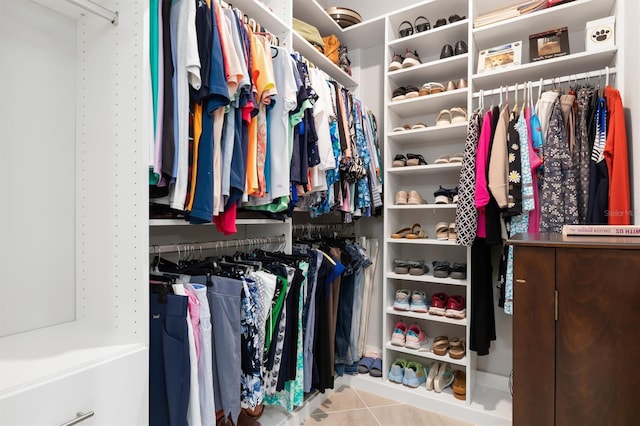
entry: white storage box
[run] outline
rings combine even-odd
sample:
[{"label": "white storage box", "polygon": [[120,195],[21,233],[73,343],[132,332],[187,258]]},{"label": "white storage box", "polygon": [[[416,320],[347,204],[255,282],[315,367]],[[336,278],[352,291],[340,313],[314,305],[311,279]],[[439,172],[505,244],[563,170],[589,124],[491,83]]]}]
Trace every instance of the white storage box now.
[{"label": "white storage box", "polygon": [[586,23],[585,38],[585,51],[597,51],[609,49],[615,47],[615,17],[613,16],[608,17],[596,20],[590,21]]}]

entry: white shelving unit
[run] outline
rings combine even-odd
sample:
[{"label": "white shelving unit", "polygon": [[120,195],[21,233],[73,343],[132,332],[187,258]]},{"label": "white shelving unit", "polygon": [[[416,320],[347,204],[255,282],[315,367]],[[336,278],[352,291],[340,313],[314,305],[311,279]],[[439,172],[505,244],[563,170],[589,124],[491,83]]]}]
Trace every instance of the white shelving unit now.
[{"label": "white shelving unit", "polygon": [[[446,87],[448,80],[468,79],[469,53],[440,59],[441,48],[445,43],[453,46],[461,39],[467,44],[470,24],[468,1],[427,1],[388,15],[386,27],[386,64],[390,63],[393,53],[403,54],[407,51],[416,51],[422,60],[422,64],[386,73],[385,92],[386,105],[385,124],[386,131],[385,152],[385,220],[384,231],[386,236],[384,248],[383,335],[384,348],[383,385],[393,387],[399,386],[387,379],[388,370],[396,358],[416,360],[426,365],[434,361],[446,362],[467,373],[467,401],[454,399],[451,388],[440,394],[428,391],[423,387],[414,390],[415,394],[427,399],[435,399],[459,406],[468,405],[473,396],[472,387],[475,365],[475,353],[469,353],[459,360],[433,354],[429,349],[434,336],[461,337],[468,341],[468,324],[466,319],[455,319],[408,311],[400,311],[392,308],[396,291],[402,289],[426,291],[429,300],[434,292],[444,292],[450,295],[462,295],[468,301],[471,287],[466,280],[432,277],[432,261],[469,263],[469,251],[450,240],[436,240],[435,225],[440,222],[455,222],[455,204],[433,205],[433,194],[440,186],[451,189],[457,185],[461,163],[433,164],[443,154],[452,155],[463,151],[467,123],[436,126],[435,119],[440,110],[467,106],[470,97],[468,87],[401,101],[390,101],[392,92],[400,86],[414,85],[420,88],[424,83],[438,82]],[[428,338],[421,351],[390,344],[391,334],[397,321],[417,323]],[[393,273],[393,264],[396,259],[425,261],[430,270],[426,274],[417,276]],[[432,29],[400,38],[397,29],[403,21],[414,22],[419,15],[430,20]],[[392,205],[398,190],[417,190],[428,204],[418,205]],[[421,153],[428,164],[419,166],[392,167],[391,163],[396,154]],[[392,233],[403,227],[410,227],[417,222],[429,235],[424,239],[388,238]],[[446,19],[455,14],[466,18],[434,29],[437,18]],[[418,122],[426,124],[426,128],[404,131],[391,131],[405,124],[413,125]]]}]

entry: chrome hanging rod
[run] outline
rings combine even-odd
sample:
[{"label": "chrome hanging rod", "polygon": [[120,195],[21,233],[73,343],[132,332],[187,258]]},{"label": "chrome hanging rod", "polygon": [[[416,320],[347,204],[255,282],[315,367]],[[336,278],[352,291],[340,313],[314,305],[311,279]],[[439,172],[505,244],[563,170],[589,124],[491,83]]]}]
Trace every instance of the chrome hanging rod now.
[{"label": "chrome hanging rod", "polygon": [[313,234],[311,233],[322,234],[337,234],[342,231],[346,229],[352,229],[354,225],[352,224],[338,223],[340,224],[298,224],[292,226],[292,233],[296,235]]},{"label": "chrome hanging rod", "polygon": [[119,16],[117,11],[115,12],[105,8],[89,0],[67,0],[65,1],[87,11],[104,19],[108,21],[114,25],[117,25]]},{"label": "chrome hanging rod", "polygon": [[222,250],[230,248],[247,247],[258,247],[270,244],[283,244],[287,242],[284,234],[277,236],[272,236],[230,240],[224,240],[208,242],[200,242],[184,243],[168,245],[153,245],[149,247],[150,254],[177,253],[183,253],[207,250]]},{"label": "chrome hanging rod", "polygon": [[[550,79],[530,80],[530,86],[535,87],[544,86],[580,80],[598,79],[605,76],[605,85],[608,84],[609,75],[617,73],[617,68],[613,67],[606,67],[603,69],[593,71],[567,75]],[[524,83],[488,90],[482,90],[473,93],[473,98],[485,97],[502,93],[500,92],[520,90],[524,89]]]}]

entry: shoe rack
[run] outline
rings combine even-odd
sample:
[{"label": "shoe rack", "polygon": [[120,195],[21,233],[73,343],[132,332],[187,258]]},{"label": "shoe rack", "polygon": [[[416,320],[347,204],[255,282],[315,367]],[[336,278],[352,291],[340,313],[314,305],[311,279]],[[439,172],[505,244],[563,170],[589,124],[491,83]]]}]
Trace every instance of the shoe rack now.
[{"label": "shoe rack", "polygon": [[[467,278],[453,278],[440,266],[434,276],[434,261],[467,264],[466,276],[469,276],[470,250],[455,244],[454,226],[456,205],[452,194],[435,199],[439,188],[453,189],[457,186],[461,164],[457,155],[463,152],[467,126],[466,111],[470,97],[467,83],[469,54],[465,52],[470,28],[470,13],[468,0],[438,0],[421,3],[387,15],[385,37],[385,126],[386,132],[385,155],[385,212],[384,216],[385,248],[384,252],[383,337],[384,353],[383,380],[391,386],[400,386],[387,376],[396,358],[421,363],[429,372],[436,362],[449,364],[452,370],[465,373],[466,400],[455,398],[451,386],[439,392],[423,383],[414,389],[402,386],[420,396],[459,405],[470,404],[475,357],[466,351],[461,357],[459,352],[452,357],[448,350],[432,352],[434,338],[441,336],[464,341],[465,350],[469,335],[467,318],[453,318],[417,310],[399,310],[395,298],[398,290],[408,290],[410,299],[413,292],[425,292],[427,305],[434,294],[458,295],[468,300],[471,293]],[[398,322],[409,328],[416,324],[426,336],[418,350],[400,344],[397,335],[392,345],[391,337]],[[412,269],[395,268],[403,262],[423,262],[429,268],[425,274],[403,273]],[[416,64],[414,60],[402,61],[400,69],[388,68],[397,54],[406,59],[406,52],[417,53],[421,63]],[[404,165],[399,155],[407,157],[421,156],[428,164]],[[402,228],[414,228],[405,234]],[[407,203],[403,198],[406,192]]]},{"label": "shoe rack", "polygon": [[[587,21],[617,15],[620,22],[629,4],[621,0],[576,0],[474,29],[473,18],[518,2],[513,1],[484,2],[477,0],[429,0],[388,14],[385,18],[385,75],[384,88],[385,110],[385,166],[384,259],[383,330],[384,354],[383,379],[385,386],[399,386],[387,377],[395,359],[418,362],[426,366],[435,361],[447,362],[454,370],[466,373],[466,401],[457,400],[450,387],[439,394],[420,386],[411,390],[427,407],[442,406],[441,401],[473,410],[483,393],[474,394],[477,373],[475,352],[468,352],[471,285],[470,275],[471,265],[470,250],[450,240],[437,238],[436,226],[455,220],[455,204],[435,204],[434,193],[441,186],[447,190],[457,186],[461,163],[449,161],[464,150],[468,118],[461,118],[460,107],[469,115],[478,104],[478,98],[483,95],[487,106],[497,101],[500,86],[540,80],[580,73],[598,77],[598,71],[609,67],[614,73],[620,56],[617,46],[592,52],[586,49],[584,32]],[[465,319],[456,319],[393,308],[396,292],[402,289],[426,292],[428,301],[436,293],[464,296],[467,302]],[[535,62],[529,58],[528,35],[567,26],[571,52],[566,56]],[[482,49],[522,40],[522,65],[477,73],[478,54]],[[416,322],[429,339],[420,351],[391,344],[391,336],[398,321],[408,328]],[[465,356],[456,361],[447,354],[438,356],[430,348],[432,339],[440,336],[457,337],[465,340]],[[467,262],[467,279],[434,276],[432,261]],[[430,271],[422,275],[397,273],[394,267],[396,260],[411,262],[426,261]],[[417,191],[424,202],[419,204],[395,202],[399,191]],[[418,55],[421,63],[405,67],[387,69],[392,62],[401,64],[406,51]],[[427,165],[405,166],[396,155],[422,155]],[[415,238],[417,232],[409,232],[411,238],[402,237],[402,228],[412,228],[415,224],[428,233],[426,238]],[[617,76],[617,88],[624,90],[624,78]],[[618,35],[617,42],[619,46],[625,42]],[[467,83],[457,87],[461,78]]]}]

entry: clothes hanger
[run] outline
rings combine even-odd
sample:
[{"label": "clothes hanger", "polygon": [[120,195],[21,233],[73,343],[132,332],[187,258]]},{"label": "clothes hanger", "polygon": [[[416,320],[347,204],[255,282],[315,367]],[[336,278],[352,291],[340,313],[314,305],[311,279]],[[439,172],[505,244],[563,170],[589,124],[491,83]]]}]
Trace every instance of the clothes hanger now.
[{"label": "clothes hanger", "polygon": [[522,112],[523,110],[523,113],[527,106],[527,100],[528,100],[527,96],[528,86],[528,82],[525,81],[523,84],[523,93]]},{"label": "clothes hanger", "polygon": [[516,82],[514,89],[514,97],[515,97],[514,101],[514,105],[512,111],[515,114],[513,115],[517,115],[519,111],[518,98],[518,94],[519,88],[517,83]]}]

